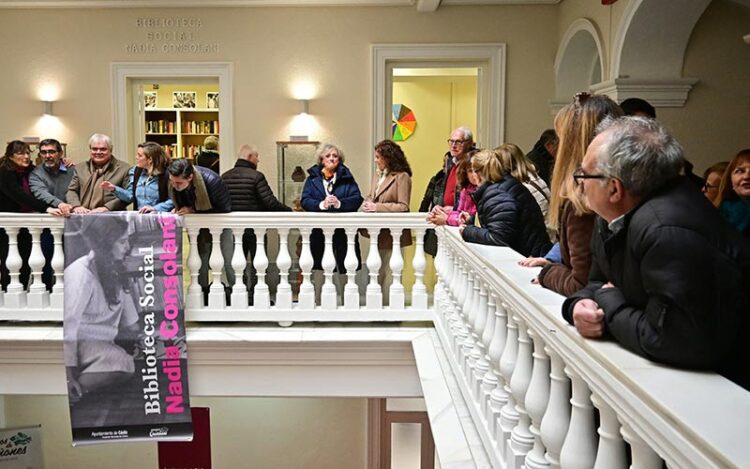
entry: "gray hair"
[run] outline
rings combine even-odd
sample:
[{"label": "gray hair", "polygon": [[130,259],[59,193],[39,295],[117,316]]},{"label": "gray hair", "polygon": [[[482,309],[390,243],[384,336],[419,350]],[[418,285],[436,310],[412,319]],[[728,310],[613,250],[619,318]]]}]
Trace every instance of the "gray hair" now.
[{"label": "gray hair", "polygon": [[238,159],[244,159],[246,160],[249,156],[258,154],[258,151],[256,147],[248,144],[244,144],[239,147],[238,156],[237,154]]},{"label": "gray hair", "polygon": [[95,133],[90,138],[88,142],[89,149],[94,142],[104,142],[110,151],[113,147],[111,138],[107,135],[103,134]]},{"label": "gray hair", "polygon": [[597,170],[606,177],[619,179],[627,191],[635,197],[643,197],[647,196],[678,176],[684,165],[684,151],[679,143],[657,120],[640,117],[631,116],[616,118],[606,117],[597,128],[597,134],[608,133],[597,160]]},{"label": "gray hair", "polygon": [[340,148],[333,144],[329,143],[321,143],[318,147],[316,152],[316,156],[318,164],[321,164],[323,158],[330,150],[335,149],[339,156],[339,162],[343,163],[345,158],[344,154]]},{"label": "gray hair", "polygon": [[458,131],[462,132],[464,140],[468,140],[473,142],[473,135],[472,131],[468,128],[463,126],[455,129],[453,132]]}]

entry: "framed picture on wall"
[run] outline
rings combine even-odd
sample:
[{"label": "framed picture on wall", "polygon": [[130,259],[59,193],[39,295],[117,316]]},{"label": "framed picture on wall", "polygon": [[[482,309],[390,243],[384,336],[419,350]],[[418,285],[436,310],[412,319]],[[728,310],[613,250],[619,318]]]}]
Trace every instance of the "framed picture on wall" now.
[{"label": "framed picture on wall", "polygon": [[196,91],[174,91],[173,93],[172,104],[173,108],[196,108]]},{"label": "framed picture on wall", "polygon": [[207,108],[210,109],[218,109],[219,107],[219,93],[217,92],[207,92],[206,94],[206,98]]},{"label": "framed picture on wall", "polygon": [[144,107],[147,108],[156,108],[157,106],[157,102],[158,92],[156,91],[144,91]]}]

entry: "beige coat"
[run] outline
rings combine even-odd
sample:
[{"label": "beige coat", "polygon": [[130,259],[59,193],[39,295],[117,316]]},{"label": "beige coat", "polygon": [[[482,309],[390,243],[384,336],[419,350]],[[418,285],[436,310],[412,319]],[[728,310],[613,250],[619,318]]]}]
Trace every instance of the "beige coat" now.
[{"label": "beige coat", "polygon": [[[366,200],[370,200],[374,202],[376,206],[376,212],[409,212],[409,205],[411,193],[411,176],[404,172],[388,173],[382,184],[377,188],[378,178],[377,172],[373,177],[371,187]],[[392,240],[391,236],[388,232],[382,231],[378,237],[378,247],[382,249],[390,249],[392,246]],[[401,246],[410,246],[412,242],[410,230],[405,230],[401,236]]]}]

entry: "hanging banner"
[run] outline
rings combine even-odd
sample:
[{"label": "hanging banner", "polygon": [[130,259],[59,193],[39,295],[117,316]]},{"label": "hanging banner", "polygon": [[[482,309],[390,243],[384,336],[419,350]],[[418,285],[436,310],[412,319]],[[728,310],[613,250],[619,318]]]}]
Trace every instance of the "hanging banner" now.
[{"label": "hanging banner", "polygon": [[182,219],[176,216],[164,214],[142,215],[131,211],[71,216],[66,220],[64,238],[65,265],[64,326],[64,350],[73,441],[73,445],[120,440],[188,440],[193,438],[187,376],[187,354],[182,285]]},{"label": "hanging banner", "polygon": [[36,426],[31,427],[0,429],[0,468],[7,469],[43,469],[43,458],[41,436],[41,426]]}]

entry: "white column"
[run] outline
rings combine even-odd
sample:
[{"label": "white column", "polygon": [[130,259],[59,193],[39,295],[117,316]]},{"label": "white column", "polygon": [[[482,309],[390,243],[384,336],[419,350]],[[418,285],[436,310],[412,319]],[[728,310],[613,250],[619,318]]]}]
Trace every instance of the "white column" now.
[{"label": "white column", "polygon": [[599,409],[600,423],[598,431],[599,437],[599,442],[594,469],[626,469],[627,465],[627,458],[625,445],[620,433],[620,425],[615,412],[601,397],[593,392],[591,398],[593,404]]},{"label": "white column", "polygon": [[426,267],[426,260],[424,250],[424,229],[415,229],[415,235],[416,249],[412,265],[414,269],[415,278],[415,282],[412,288],[412,307],[418,309],[426,309],[428,305],[427,290],[424,281],[424,274]]},{"label": "white column", "polygon": [[269,264],[268,258],[266,254],[265,245],[265,234],[267,229],[264,227],[254,227],[256,238],[256,253],[253,262],[257,275],[257,283],[254,292],[254,307],[257,309],[266,310],[270,308],[270,293],[269,288],[266,282],[266,270]]},{"label": "white column", "polygon": [[531,329],[528,329],[528,334],[532,338],[534,347],[533,358],[534,362],[532,375],[526,395],[525,402],[526,410],[531,420],[530,432],[534,437],[534,447],[526,456],[524,465],[529,469],[545,469],[550,466],[545,457],[545,449],[541,437],[540,426],[549,401],[550,385],[550,367],[549,360],[544,350],[544,343],[540,336]]},{"label": "white column", "polygon": [[593,407],[590,401],[591,392],[586,382],[570,367],[566,366],[565,371],[571,379],[572,385],[571,412],[570,423],[560,455],[560,465],[564,468],[590,468],[594,466],[597,448],[596,430],[594,424],[594,418]]},{"label": "white column", "polygon": [[24,308],[27,304],[27,294],[23,286],[20,282],[20,272],[23,262],[18,250],[18,244],[17,237],[20,229],[16,227],[6,227],[5,229],[8,236],[9,244],[8,254],[6,262],[6,267],[9,272],[10,280],[7,286],[4,298],[5,307],[12,308]]},{"label": "white column", "polygon": [[498,440],[503,458],[508,455],[506,443],[510,438],[511,433],[518,421],[519,416],[516,410],[516,404],[511,389],[510,385],[516,364],[518,349],[518,343],[517,328],[514,319],[512,310],[507,307],[507,327],[508,331],[507,335],[506,344],[500,363],[500,370],[504,383],[504,390],[508,400],[501,410],[500,421],[500,426],[502,435]]},{"label": "white column", "polygon": [[222,309],[226,308],[226,299],[224,286],[221,282],[222,271],[224,266],[224,259],[221,250],[221,233],[224,228],[218,227],[208,227],[212,237],[212,248],[209,261],[209,265],[211,269],[212,282],[209,288],[208,303],[209,308],[218,309]]},{"label": "white column", "polygon": [[532,349],[525,322],[519,316],[515,314],[519,337],[519,343],[517,359],[510,385],[516,405],[516,411],[519,417],[518,421],[512,431],[508,457],[508,468],[521,468],[526,455],[533,447],[534,438],[529,429],[531,421],[525,407],[525,400],[532,373]]},{"label": "white column", "polygon": [[31,270],[31,274],[28,297],[28,307],[33,308],[44,308],[49,306],[49,295],[42,280],[42,272],[45,262],[41,247],[40,239],[42,228],[28,228],[32,242],[32,248],[28,262]]},{"label": "white column", "polygon": [[[505,306],[499,297],[495,299],[495,329],[492,340],[488,349],[489,360],[491,367],[491,371],[495,376],[496,385],[492,390],[489,396],[489,427],[492,434],[498,442],[501,438],[501,433],[499,429],[499,422],[501,410],[507,402],[507,395],[505,391],[505,382],[500,372],[500,368],[501,358],[505,347],[507,334],[508,333]],[[492,298],[496,297],[493,293]]]},{"label": "white column", "polygon": [[334,228],[325,228],[323,232],[325,240],[325,248],[322,260],[322,266],[324,270],[324,276],[325,278],[321,293],[321,307],[325,310],[335,310],[337,307],[337,293],[336,288],[333,282],[333,271],[336,265],[335,258],[333,252],[332,240],[334,231]]},{"label": "white column", "polygon": [[232,287],[231,300],[231,309],[247,309],[248,305],[248,299],[247,288],[243,280],[243,275],[247,262],[246,258],[243,251],[242,240],[244,228],[231,227],[234,243],[234,248],[231,262],[231,266],[235,275],[235,281]]},{"label": "white column", "polygon": [[50,305],[54,308],[63,308],[64,273],[64,256],[62,240],[63,228],[50,228],[53,237],[54,251],[51,261],[51,266],[54,273],[55,281],[50,298]]},{"label": "white column", "polygon": [[631,456],[632,460],[630,469],[662,469],[662,460],[656,452],[638,435],[632,430],[631,426],[622,421],[621,433],[624,439],[630,444],[631,450]]},{"label": "white column", "polygon": [[292,262],[288,246],[288,240],[289,228],[278,228],[279,242],[279,253],[276,261],[280,274],[280,282],[277,288],[276,299],[276,308],[284,310],[292,310],[292,289],[289,280],[289,269],[291,268]]},{"label": "white column", "polygon": [[312,310],[315,306],[315,290],[311,278],[312,267],[314,262],[310,250],[310,239],[311,229],[307,228],[300,228],[300,235],[302,242],[302,248],[299,261],[300,268],[302,272],[302,282],[300,285],[298,300],[298,305],[300,309]]},{"label": "white column", "polygon": [[204,302],[202,290],[198,280],[201,261],[197,246],[197,240],[199,232],[199,228],[187,227],[189,243],[188,267],[190,271],[190,285],[189,283],[186,305],[190,308],[203,308]]},{"label": "white column", "polygon": [[551,468],[560,468],[560,453],[569,427],[570,419],[570,384],[567,376],[564,372],[564,363],[561,357],[549,347],[544,348],[550,358],[551,363],[550,382],[550,395],[547,408],[540,427],[542,440],[547,450],[545,456]]},{"label": "white column", "polygon": [[[405,290],[402,281],[402,274],[404,262],[400,244],[400,236],[393,236],[392,254],[389,264],[391,270],[392,282],[390,286],[389,303],[390,310],[403,310],[405,303]],[[395,230],[399,232],[403,230]]]},{"label": "white column", "polygon": [[474,330],[478,342],[483,350],[485,350],[482,340],[487,320],[488,313],[487,304],[487,294],[486,285],[481,277],[477,276],[474,287],[477,300],[475,307],[476,313],[474,323]]},{"label": "white column", "polygon": [[370,236],[369,251],[366,263],[367,265],[370,279],[366,291],[366,305],[367,309],[381,309],[383,301],[381,287],[378,283],[379,270],[381,266],[381,260],[377,242],[378,238],[378,234],[375,230],[371,230]]},{"label": "white column", "polygon": [[484,294],[486,298],[486,319],[481,338],[481,343],[483,344],[485,352],[488,354],[490,345],[495,334],[496,312],[496,305],[494,295],[491,294],[487,285],[483,283],[482,286],[483,291],[479,293]]},{"label": "white column", "polygon": [[347,282],[344,289],[344,307],[347,309],[359,310],[360,306],[359,289],[355,281],[357,264],[358,265],[355,248],[357,228],[346,228],[347,242],[347,253],[344,262],[347,272]]}]

